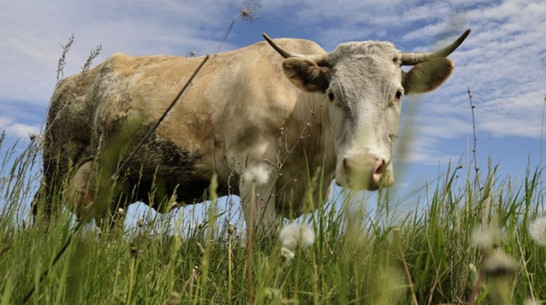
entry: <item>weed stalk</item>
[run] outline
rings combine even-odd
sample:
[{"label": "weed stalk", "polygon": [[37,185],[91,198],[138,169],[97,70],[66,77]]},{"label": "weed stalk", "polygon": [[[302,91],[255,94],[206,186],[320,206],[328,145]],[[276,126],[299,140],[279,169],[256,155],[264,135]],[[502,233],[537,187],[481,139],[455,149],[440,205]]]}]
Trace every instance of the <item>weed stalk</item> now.
[{"label": "weed stalk", "polygon": [[476,107],[473,102],[472,98],[473,98],[470,87],[469,86],[467,92],[468,94],[470,107],[471,109],[472,120],[473,132],[473,145],[472,149],[474,166],[475,174],[475,178],[476,190],[480,190],[481,189],[480,185],[479,176],[479,170],[477,156],[477,141],[478,141],[476,129],[475,113],[475,109]]},{"label": "weed stalk", "polygon": [[408,284],[412,298],[413,304],[415,305],[419,305],[415,292],[415,287],[410,273],[401,242],[400,233],[400,229],[401,228],[397,227],[393,229],[394,240],[403,265],[404,270],[408,283]]}]

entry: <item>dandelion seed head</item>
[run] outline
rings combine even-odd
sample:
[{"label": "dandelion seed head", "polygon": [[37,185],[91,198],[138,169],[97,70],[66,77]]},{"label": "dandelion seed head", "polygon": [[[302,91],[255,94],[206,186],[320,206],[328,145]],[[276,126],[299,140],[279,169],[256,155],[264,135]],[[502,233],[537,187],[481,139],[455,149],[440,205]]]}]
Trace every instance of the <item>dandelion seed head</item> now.
[{"label": "dandelion seed head", "polygon": [[242,5],[242,7],[239,14],[243,20],[252,22],[258,18],[257,11],[262,6],[254,1],[244,1]]},{"label": "dandelion seed head", "polygon": [[472,242],[474,245],[483,249],[493,249],[499,246],[502,238],[502,233],[499,228],[495,227],[491,227],[484,229],[477,229],[473,231],[472,238]]},{"label": "dandelion seed head", "polygon": [[529,227],[529,234],[532,239],[537,243],[542,246],[546,246],[546,217],[540,217],[531,223]]},{"label": "dandelion seed head", "polygon": [[284,226],[279,235],[280,241],[283,247],[290,249],[295,249],[299,246],[306,248],[313,244],[315,239],[315,235],[313,229],[309,226],[305,224],[291,223],[285,226]]},{"label": "dandelion seed head", "polygon": [[282,247],[281,250],[281,256],[283,260],[284,261],[288,261],[292,260],[295,256],[295,254],[291,249],[284,247]]},{"label": "dandelion seed head", "polygon": [[138,222],[137,220],[137,225],[139,228],[143,228],[145,225],[145,220],[143,218],[139,218]]},{"label": "dandelion seed head", "polygon": [[540,305],[540,302],[537,301],[532,299],[526,299],[523,304],[526,305]]},{"label": "dandelion seed head", "polygon": [[477,268],[473,263],[470,263],[468,267],[469,267],[469,271],[474,274],[477,274],[478,273]]},{"label": "dandelion seed head", "polygon": [[514,258],[507,254],[501,250],[496,250],[491,253],[485,258],[484,263],[484,269],[489,276],[502,276],[514,273],[517,269],[517,263]]},{"label": "dandelion seed head", "polygon": [[243,175],[243,180],[247,183],[256,183],[256,185],[262,185],[268,182],[270,175],[271,171],[269,167],[264,164],[260,164],[260,165],[248,167],[244,172]]},{"label": "dandelion seed head", "polygon": [[182,297],[183,296],[179,293],[175,291],[174,290],[171,294],[171,295],[168,302],[166,303],[169,305],[174,305],[179,304]]}]

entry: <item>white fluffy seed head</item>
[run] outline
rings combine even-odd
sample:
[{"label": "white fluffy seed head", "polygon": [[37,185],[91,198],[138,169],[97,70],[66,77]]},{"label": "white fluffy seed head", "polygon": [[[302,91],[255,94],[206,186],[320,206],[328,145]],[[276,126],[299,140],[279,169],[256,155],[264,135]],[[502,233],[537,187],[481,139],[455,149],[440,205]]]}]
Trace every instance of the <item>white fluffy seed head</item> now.
[{"label": "white fluffy seed head", "polygon": [[285,247],[282,247],[281,250],[281,256],[284,261],[288,262],[294,258],[295,257],[295,253],[292,250]]},{"label": "white fluffy seed head", "polygon": [[269,167],[264,164],[260,164],[260,165],[248,167],[244,172],[242,177],[245,182],[248,183],[255,183],[258,185],[262,185],[268,182],[270,176],[271,170]]},{"label": "white fluffy seed head", "polygon": [[540,305],[540,302],[537,301],[532,299],[526,299],[523,304],[524,305]]},{"label": "white fluffy seed head", "polygon": [[530,224],[529,229],[529,234],[532,239],[537,243],[542,246],[546,246],[546,216],[537,219]]},{"label": "white fluffy seed head", "polygon": [[481,228],[474,230],[472,237],[472,243],[476,246],[483,249],[491,249],[495,248],[501,244],[502,238],[502,231],[497,227],[490,227],[485,229]]},{"label": "white fluffy seed head", "polygon": [[308,247],[314,243],[315,239],[315,234],[312,228],[306,224],[290,223],[282,228],[279,235],[279,239],[283,247],[294,250],[299,246],[301,246],[304,248]]},{"label": "white fluffy seed head", "polygon": [[487,275],[492,276],[502,276],[514,273],[517,269],[517,263],[514,258],[507,254],[503,251],[497,249],[496,251],[492,251],[484,260],[483,266],[485,271]]}]

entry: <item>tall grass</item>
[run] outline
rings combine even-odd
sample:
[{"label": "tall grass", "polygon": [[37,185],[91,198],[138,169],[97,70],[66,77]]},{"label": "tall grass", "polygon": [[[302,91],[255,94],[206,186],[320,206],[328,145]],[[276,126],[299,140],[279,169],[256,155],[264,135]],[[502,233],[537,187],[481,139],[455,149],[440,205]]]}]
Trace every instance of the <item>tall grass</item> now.
[{"label": "tall grass", "polygon": [[[476,246],[472,236],[476,229],[500,228],[504,237],[496,246],[516,262],[515,272],[506,277],[504,289],[513,304],[521,304],[530,299],[540,302],[546,299],[546,249],[536,244],[529,236],[529,224],[541,214],[544,201],[541,169],[530,170],[521,185],[515,187],[509,179],[496,176],[497,166],[490,165],[482,180],[482,188],[476,188],[475,177],[462,169],[446,169],[445,180],[437,182],[426,202],[426,210],[421,213],[408,214],[397,227],[376,217],[372,217],[364,210],[359,213],[350,208],[333,209],[332,202],[304,220],[317,234],[313,246],[296,248],[293,260],[286,259],[278,243],[256,246],[249,253],[245,235],[236,233],[232,227],[215,225],[218,212],[212,203],[204,226],[188,226],[179,222],[176,226],[186,228],[182,230],[159,229],[156,223],[140,224],[132,228],[100,234],[96,231],[78,232],[62,257],[54,264],[55,257],[66,241],[74,226],[72,214],[65,210],[53,215],[49,221],[29,223],[28,208],[22,207],[33,198],[39,173],[34,169],[38,152],[36,144],[32,143],[20,153],[15,148],[0,146],[2,153],[0,193],[2,204],[0,233],[0,304],[22,304],[28,290],[35,286],[35,292],[28,300],[28,304],[249,304],[249,287],[253,287],[253,302],[260,304],[470,304],[472,297],[475,304],[499,304],[494,297],[502,289],[492,285],[493,273],[477,282],[484,267],[483,261],[487,256],[482,247]],[[387,193],[379,197],[379,205],[394,205]],[[410,290],[408,275],[414,285]],[[208,197],[214,202],[214,192]]]},{"label": "tall grass", "polygon": [[[530,300],[539,304],[546,299],[546,249],[536,244],[529,235],[529,224],[543,212],[544,190],[542,169],[529,170],[521,185],[513,186],[509,178],[498,178],[497,167],[490,164],[486,173],[466,169],[448,167],[423,203],[426,210],[401,216],[393,214],[395,202],[387,191],[380,191],[377,204],[379,211],[372,215],[364,208],[354,210],[351,194],[336,197],[303,221],[314,230],[317,239],[311,246],[292,249],[293,258],[284,251],[281,242],[249,244],[253,237],[238,233],[232,223],[217,225],[219,213],[214,186],[210,187],[208,212],[200,226],[183,223],[184,217],[162,218],[147,223],[139,222],[131,228],[101,232],[94,230],[74,230],[74,217],[67,209],[57,208],[49,219],[32,221],[28,206],[36,191],[40,175],[36,167],[40,147],[34,140],[22,151],[15,149],[22,146],[5,147],[3,134],[0,140],[0,304],[321,304],[470,304],[521,304]],[[244,2],[243,9],[234,17],[222,42],[226,39],[236,19],[255,19],[253,2]],[[479,232],[502,232],[503,238],[493,241],[489,249],[475,234]],[[499,253],[515,264],[515,269],[491,264],[492,257],[499,258]],[[57,79],[62,77],[65,56],[73,40],[73,36],[63,48]],[[61,207],[63,199],[53,196],[52,201]],[[89,62],[101,51],[99,47],[91,53]],[[321,179],[310,179],[310,183],[326,183]],[[38,207],[47,206],[42,202],[36,202]],[[396,227],[390,219],[398,219]]]}]

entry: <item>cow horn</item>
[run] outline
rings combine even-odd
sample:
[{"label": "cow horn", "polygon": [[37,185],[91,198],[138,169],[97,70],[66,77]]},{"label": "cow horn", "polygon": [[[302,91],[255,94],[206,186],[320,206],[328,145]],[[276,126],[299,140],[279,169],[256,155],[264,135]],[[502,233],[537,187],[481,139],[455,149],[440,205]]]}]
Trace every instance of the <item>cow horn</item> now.
[{"label": "cow horn", "polygon": [[401,56],[401,65],[412,65],[429,60],[433,58],[446,57],[459,47],[469,34],[472,30],[469,28],[456,40],[448,46],[440,50],[433,52],[425,52],[419,53],[403,52]]},{"label": "cow horn", "polygon": [[291,53],[283,49],[274,42],[266,33],[261,33],[264,38],[271,46],[274,49],[282,56],[286,59],[287,58],[293,58],[291,57],[297,58],[308,59],[313,61],[319,66],[328,66],[329,61],[328,60],[329,56],[328,54],[320,55],[308,55],[296,53]]}]

